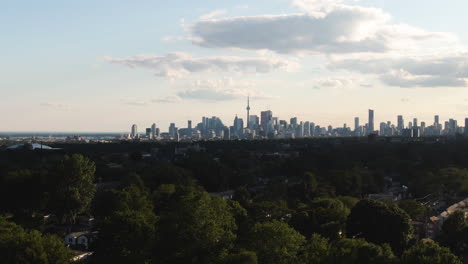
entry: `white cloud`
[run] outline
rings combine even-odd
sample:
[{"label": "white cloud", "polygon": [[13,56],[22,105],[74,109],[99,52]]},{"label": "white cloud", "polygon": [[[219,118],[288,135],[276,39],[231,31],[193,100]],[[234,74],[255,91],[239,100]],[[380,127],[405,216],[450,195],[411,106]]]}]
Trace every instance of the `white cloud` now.
[{"label": "white cloud", "polygon": [[201,16],[200,15],[200,20],[210,20],[225,14],[228,12],[224,9],[218,9],[220,10],[215,10],[209,13],[205,14]]},{"label": "white cloud", "polygon": [[466,87],[468,76],[468,53],[462,53],[458,54],[441,54],[434,56],[417,56],[395,57],[379,57],[357,58],[330,61],[329,68],[333,70],[338,70],[342,69],[363,74],[374,74],[384,83],[391,86],[406,87]]},{"label": "white cloud", "polygon": [[113,58],[107,57],[106,60],[112,63],[124,65],[133,68],[141,67],[153,70],[156,76],[163,77],[180,78],[192,73],[215,72],[257,73],[267,73],[276,70],[293,71],[297,69],[298,65],[295,61],[276,58],[265,58],[259,57],[247,58],[231,56],[222,56],[202,57],[196,58],[187,53],[178,52],[168,54],[164,56],[150,55],[142,55],[125,58]]},{"label": "white cloud", "polygon": [[389,23],[392,16],[380,9],[340,4],[341,0],[295,0],[292,5],[299,7],[303,13],[279,15],[263,15],[227,18],[205,21],[200,21],[189,27],[193,43],[207,48],[237,48],[251,50],[270,50],[279,53],[308,53],[331,54],[362,53],[383,53],[398,49],[416,48],[429,43],[453,43],[456,39],[453,35],[446,33],[430,32],[407,25]]},{"label": "white cloud", "polygon": [[325,16],[338,6],[340,4],[345,1],[343,0],[292,0],[291,5],[309,14],[319,18]]},{"label": "white cloud", "polygon": [[169,96],[164,96],[152,99],[150,98],[143,98],[145,99],[134,97],[125,97],[120,100],[125,104],[133,106],[145,107],[153,104],[162,103],[177,103],[181,101],[180,97],[176,95],[167,95]]},{"label": "white cloud", "polygon": [[181,101],[181,98],[179,96],[175,95],[167,95],[169,96],[165,96],[157,98],[152,100],[153,103],[177,103]]},{"label": "white cloud", "polygon": [[325,88],[326,89],[348,89],[353,88],[356,83],[357,80],[353,78],[334,78],[328,77],[330,78],[325,78],[314,80],[314,88],[319,89]]},{"label": "white cloud", "polygon": [[266,94],[259,91],[255,90],[256,82],[250,81],[233,80],[232,78],[225,78],[223,79],[196,80],[184,85],[179,85],[177,94],[180,98],[187,99],[207,101],[221,101],[241,99],[250,96],[251,98],[259,100],[264,99],[274,99],[278,97]]}]

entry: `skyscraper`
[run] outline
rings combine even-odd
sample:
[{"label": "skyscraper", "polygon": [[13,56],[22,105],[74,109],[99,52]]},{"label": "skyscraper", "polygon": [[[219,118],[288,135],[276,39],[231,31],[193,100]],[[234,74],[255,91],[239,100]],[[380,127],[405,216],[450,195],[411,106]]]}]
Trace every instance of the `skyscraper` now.
[{"label": "skyscraper", "polygon": [[413,120],[413,127],[415,128],[419,127],[418,120],[419,119],[415,118]]},{"label": "skyscraper", "polygon": [[374,132],[375,131],[374,126],[374,110],[369,109],[368,127],[369,130],[367,134],[370,134]]},{"label": "skyscraper", "polygon": [[170,137],[174,138],[175,137],[176,131],[175,123],[170,123],[169,132]]},{"label": "skyscraper", "polygon": [[131,130],[131,137],[134,138],[138,136],[138,128],[136,124],[133,124]]},{"label": "skyscraper", "polygon": [[434,125],[437,126],[439,125],[439,115],[435,115],[434,118]]},{"label": "skyscraper", "polygon": [[356,132],[359,128],[359,117],[355,117],[354,120],[354,131]]},{"label": "skyscraper", "polygon": [[293,129],[294,129],[296,128],[298,124],[297,121],[297,117],[292,117],[294,118],[290,118],[290,124]]},{"label": "skyscraper", "polygon": [[152,139],[155,139],[157,136],[156,129],[157,127],[155,123],[153,123],[151,127],[151,131]]},{"label": "skyscraper", "polygon": [[402,115],[398,115],[397,120],[398,118],[397,123],[397,128],[400,134],[401,134],[401,133],[404,128],[404,120]]},{"label": "skyscraper", "polygon": [[250,115],[249,120],[249,127],[247,128],[254,129],[258,129],[259,123],[259,117],[256,115]]},{"label": "skyscraper", "polygon": [[190,120],[188,120],[188,129],[191,130],[192,128],[192,121]]},{"label": "skyscraper", "polygon": [[267,131],[268,122],[272,119],[272,111],[268,110],[266,111],[262,111],[261,114],[261,127],[262,127],[264,131]]},{"label": "skyscraper", "polygon": [[249,97],[248,95],[247,109],[246,107],[247,113],[247,118],[246,120],[247,124],[247,128],[251,128],[250,125],[250,108],[251,110],[250,106],[250,102]]},{"label": "skyscraper", "polygon": [[464,133],[466,135],[468,135],[468,118],[465,118],[465,122]]}]

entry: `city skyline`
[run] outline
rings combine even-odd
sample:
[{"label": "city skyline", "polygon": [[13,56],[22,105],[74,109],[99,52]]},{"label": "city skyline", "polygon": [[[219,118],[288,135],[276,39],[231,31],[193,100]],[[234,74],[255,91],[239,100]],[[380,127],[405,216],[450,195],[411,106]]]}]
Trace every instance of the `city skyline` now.
[{"label": "city skyline", "polygon": [[250,114],[250,97],[247,97],[246,120],[236,114],[231,126],[228,122],[223,122],[220,118],[214,115],[210,117],[203,116],[200,123],[195,122],[196,126],[192,126],[193,120],[187,120],[187,127],[179,126],[172,122],[166,132],[162,126],[158,127],[156,123],[139,131],[137,123],[132,125],[131,132],[123,136],[128,139],[169,140],[177,141],[184,140],[219,139],[229,140],[233,139],[292,138],[315,137],[357,137],[368,136],[372,134],[391,137],[396,136],[410,138],[417,138],[427,136],[453,136],[459,134],[468,135],[468,118],[464,118],[464,126],[459,126],[458,120],[451,118],[445,121],[440,122],[440,115],[433,115],[433,122],[421,120],[416,117],[407,119],[407,125],[403,115],[396,115],[396,123],[389,120],[375,123],[375,113],[374,109],[368,109],[367,123],[361,123],[360,117],[354,117],[354,128],[345,123],[341,126],[324,125],[313,121],[300,120],[296,117],[285,118],[275,116],[272,110],[261,111],[260,115]]},{"label": "city skyline", "polygon": [[245,120],[245,98],[250,97],[252,113],[259,114],[262,109],[273,109],[277,116],[296,116],[301,120],[311,120],[336,127],[345,123],[352,125],[354,115],[367,120],[367,109],[375,109],[376,129],[382,121],[394,120],[396,114],[428,121],[437,113],[443,119],[463,120],[468,113],[468,66],[468,33],[464,27],[468,22],[465,12],[468,2],[460,0],[444,3],[437,0],[393,1],[371,0],[278,0],[224,1],[204,0],[193,2],[179,0],[157,3],[151,0],[134,2],[104,0],[99,2],[88,0],[73,3],[54,0],[40,1],[11,1],[3,5],[0,11],[0,27],[6,36],[0,44],[2,78],[0,82],[0,113],[0,132],[126,132],[129,123],[145,124],[150,120],[157,120],[163,127],[215,114],[227,122],[237,113]]}]

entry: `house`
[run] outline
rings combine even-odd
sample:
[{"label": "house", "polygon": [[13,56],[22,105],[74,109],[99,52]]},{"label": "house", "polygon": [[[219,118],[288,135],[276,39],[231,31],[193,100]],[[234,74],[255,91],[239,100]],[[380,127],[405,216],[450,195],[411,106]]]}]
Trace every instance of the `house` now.
[{"label": "house", "polygon": [[90,246],[91,243],[96,239],[97,233],[98,232],[74,232],[65,236],[65,243],[68,247],[88,250]]}]

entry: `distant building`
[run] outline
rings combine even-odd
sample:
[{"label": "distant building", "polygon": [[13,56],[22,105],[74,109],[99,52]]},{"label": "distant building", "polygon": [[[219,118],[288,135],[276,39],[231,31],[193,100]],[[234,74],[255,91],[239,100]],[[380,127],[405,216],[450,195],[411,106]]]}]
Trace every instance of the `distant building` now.
[{"label": "distant building", "polygon": [[369,114],[368,121],[368,134],[372,134],[374,131],[375,130],[374,125],[374,110],[369,109],[368,114]]},{"label": "distant building", "polygon": [[266,111],[262,111],[261,114],[261,126],[265,132],[266,130],[267,132],[267,128],[268,124],[272,118],[272,111],[268,110]]},{"label": "distant building", "polygon": [[131,137],[134,138],[138,137],[138,128],[136,124],[133,124],[131,130]]}]

